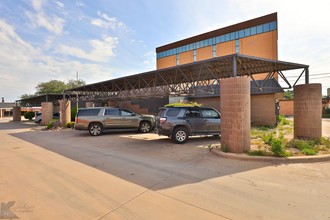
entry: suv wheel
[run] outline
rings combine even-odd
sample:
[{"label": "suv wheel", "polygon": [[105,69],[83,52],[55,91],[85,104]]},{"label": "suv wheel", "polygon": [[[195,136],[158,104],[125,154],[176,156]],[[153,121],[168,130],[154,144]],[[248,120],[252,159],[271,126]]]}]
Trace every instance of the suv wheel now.
[{"label": "suv wheel", "polygon": [[102,132],[102,126],[98,123],[93,123],[89,125],[89,133],[93,136],[97,136],[101,134]]},{"label": "suv wheel", "polygon": [[141,133],[149,133],[151,130],[151,123],[147,121],[143,121],[140,123],[139,130]]},{"label": "suv wheel", "polygon": [[179,144],[183,144],[183,143],[187,142],[189,134],[188,136],[188,131],[186,128],[182,127],[179,127],[175,129],[172,135],[171,139],[175,142]]}]

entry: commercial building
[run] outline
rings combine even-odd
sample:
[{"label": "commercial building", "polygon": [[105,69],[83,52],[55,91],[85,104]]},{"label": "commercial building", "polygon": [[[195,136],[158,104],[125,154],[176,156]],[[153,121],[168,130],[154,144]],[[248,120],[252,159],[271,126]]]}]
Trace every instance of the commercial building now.
[{"label": "commercial building", "polygon": [[[157,69],[167,68],[214,58],[235,54],[241,54],[274,60],[278,60],[278,40],[277,13],[273,13],[268,15],[243,22],[192,37],[172,43],[156,48],[157,58]],[[283,91],[275,79],[269,82],[268,90],[261,91],[251,89],[251,122],[256,125],[275,125],[277,116],[278,101],[282,96]],[[188,100],[193,101],[220,109],[220,104],[219,93],[220,89],[218,87],[217,92],[211,95],[203,93],[195,94],[192,96],[187,96]],[[250,76],[255,80],[263,80],[267,77],[268,73]],[[270,77],[277,79],[277,72]],[[251,80],[251,88],[253,88],[254,82]],[[201,86],[199,89],[204,90]],[[209,87],[213,85],[206,85]]]}]

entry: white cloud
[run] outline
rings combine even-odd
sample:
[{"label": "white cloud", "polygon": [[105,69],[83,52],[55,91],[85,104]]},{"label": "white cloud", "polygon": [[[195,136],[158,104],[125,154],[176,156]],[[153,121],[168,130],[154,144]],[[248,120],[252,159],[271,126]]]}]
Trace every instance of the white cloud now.
[{"label": "white cloud", "polygon": [[34,10],[38,11],[42,10],[43,5],[48,1],[46,0],[32,0],[31,3],[32,1],[32,5],[34,9]]},{"label": "white cloud", "polygon": [[33,27],[37,28],[38,27],[42,27],[44,28],[51,33],[55,34],[56,35],[60,35],[63,33],[63,29],[65,20],[62,18],[55,16],[48,16],[42,11],[40,11],[36,13],[28,12],[26,12],[27,17],[28,17],[31,22]]},{"label": "white cloud", "polygon": [[59,48],[58,52],[62,54],[67,55],[73,56],[79,58],[86,59],[92,61],[101,62],[105,62],[109,61],[109,58],[115,56],[113,50],[116,46],[118,43],[118,39],[115,37],[107,36],[103,36],[103,40],[95,39],[89,41],[89,45],[91,49],[90,51],[86,51],[80,48],[78,48],[66,45],[61,45]]},{"label": "white cloud", "polygon": [[91,20],[91,24],[102,28],[109,29],[117,29],[119,28],[125,30],[127,29],[126,25],[122,22],[118,21],[117,18],[108,16],[108,15],[99,11],[98,10],[98,14],[100,18],[92,19]]},{"label": "white cloud", "polygon": [[[79,77],[88,83],[92,83],[111,78],[111,67],[107,64],[101,65],[93,63],[84,63],[72,60],[64,59],[60,57],[52,57],[44,53],[41,49],[35,48],[18,35],[14,27],[2,20],[0,20],[0,77],[0,95],[8,101],[13,101],[19,99],[20,96],[26,93],[31,94],[35,92],[35,86],[40,82],[45,82],[51,80],[51,79],[66,80],[75,78],[76,71],[79,71]],[[101,48],[112,51],[112,45],[115,40],[110,37],[105,37],[103,41],[95,40],[90,43],[93,48],[90,55],[99,60],[105,59],[107,53],[112,56],[112,52],[104,52]]]}]

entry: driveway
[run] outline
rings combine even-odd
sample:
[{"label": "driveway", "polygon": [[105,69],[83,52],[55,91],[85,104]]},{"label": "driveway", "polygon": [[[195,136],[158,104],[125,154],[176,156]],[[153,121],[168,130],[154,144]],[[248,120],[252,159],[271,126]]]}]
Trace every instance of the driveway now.
[{"label": "driveway", "polygon": [[330,202],[330,163],[291,164],[285,165],[257,162],[232,160],[219,157],[209,152],[208,145],[219,142],[218,138],[213,137],[193,138],[183,145],[172,144],[167,137],[160,137],[154,134],[137,134],[133,132],[116,133],[108,132],[98,137],[92,137],[87,132],[70,130],[52,131],[39,131],[31,130],[35,125],[31,123],[0,122],[1,151],[0,158],[0,203],[9,209],[21,219],[223,219],[330,219],[330,210],[328,206]]}]

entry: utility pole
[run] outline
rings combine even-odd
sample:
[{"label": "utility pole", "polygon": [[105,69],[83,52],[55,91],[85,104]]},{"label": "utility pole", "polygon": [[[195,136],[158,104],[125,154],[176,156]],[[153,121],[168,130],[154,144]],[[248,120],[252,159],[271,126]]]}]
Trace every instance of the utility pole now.
[{"label": "utility pole", "polygon": [[[77,90],[76,99],[76,106],[78,112],[79,104],[79,97],[78,92]],[[76,73],[76,77],[77,87],[78,85],[78,70]]]}]

